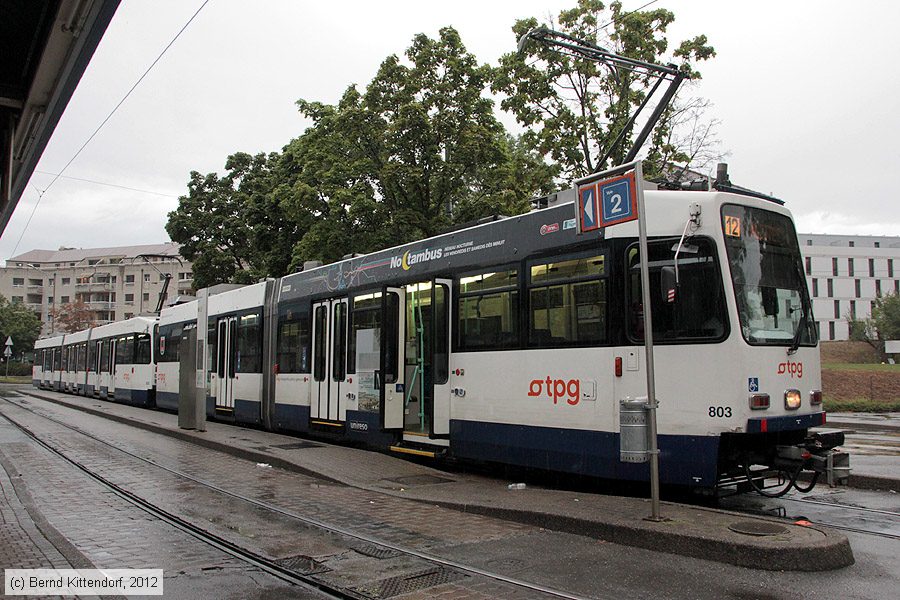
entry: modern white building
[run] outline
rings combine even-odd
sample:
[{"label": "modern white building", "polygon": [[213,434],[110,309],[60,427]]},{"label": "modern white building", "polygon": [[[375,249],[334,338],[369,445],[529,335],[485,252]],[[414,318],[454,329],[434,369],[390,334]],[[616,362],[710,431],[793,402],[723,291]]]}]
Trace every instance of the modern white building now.
[{"label": "modern white building", "polygon": [[46,250],[33,250],[8,259],[5,267],[0,268],[0,293],[12,302],[25,304],[39,316],[44,325],[42,335],[57,333],[52,316],[53,309],[69,303],[84,302],[91,311],[96,325],[104,324],[155,311],[167,274],[172,276],[166,295],[168,299],[191,294],[193,281],[192,265],[180,257],[178,244],[170,242],[161,244],[87,249],[63,248],[56,251]]},{"label": "modern white building", "polygon": [[900,293],[900,236],[862,236],[811,234],[798,234],[805,265],[808,286],[813,300],[813,311],[822,341],[849,339],[848,318],[863,319],[870,317],[872,304],[875,299],[888,293]]}]

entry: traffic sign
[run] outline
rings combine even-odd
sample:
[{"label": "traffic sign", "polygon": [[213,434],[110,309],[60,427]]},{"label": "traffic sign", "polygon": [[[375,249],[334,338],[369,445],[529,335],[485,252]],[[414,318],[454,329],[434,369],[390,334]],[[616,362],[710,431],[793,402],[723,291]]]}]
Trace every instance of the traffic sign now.
[{"label": "traffic sign", "polygon": [[598,209],[596,184],[592,184],[578,187],[578,207],[577,230],[579,234],[596,230],[600,228]]},{"label": "traffic sign", "polygon": [[6,356],[8,358],[12,356],[12,350],[10,346],[5,347],[4,356]]},{"label": "traffic sign", "polygon": [[8,337],[5,344],[8,348],[9,347],[13,346],[13,342],[11,336],[8,336]]},{"label": "traffic sign", "polygon": [[638,218],[637,195],[635,184],[635,175],[633,171],[625,175],[598,182],[597,187],[600,200],[600,226],[603,227],[634,220]]}]

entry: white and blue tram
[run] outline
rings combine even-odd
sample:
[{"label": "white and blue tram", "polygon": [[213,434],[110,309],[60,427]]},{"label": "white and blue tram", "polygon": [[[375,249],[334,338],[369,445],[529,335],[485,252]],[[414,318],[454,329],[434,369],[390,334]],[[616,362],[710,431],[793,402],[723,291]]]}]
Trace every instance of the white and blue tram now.
[{"label": "white and blue tram", "polygon": [[[636,222],[615,225],[590,235],[576,236],[573,204],[560,201],[545,208],[217,294],[210,292],[205,312],[198,301],[162,310],[158,341],[157,404],[175,410],[179,364],[176,339],[186,327],[194,327],[205,350],[207,413],[210,417],[274,429],[356,441],[400,452],[501,463],[613,479],[648,480],[648,465],[620,462],[620,401],[646,396],[643,310]],[[817,335],[791,214],[777,202],[724,192],[647,191],[646,197],[657,392],[661,482],[705,489],[753,477],[764,466],[794,479],[802,468],[821,469],[838,438],[810,440],[808,429],[824,423]],[[198,328],[197,315],[204,314],[207,322]]]}]

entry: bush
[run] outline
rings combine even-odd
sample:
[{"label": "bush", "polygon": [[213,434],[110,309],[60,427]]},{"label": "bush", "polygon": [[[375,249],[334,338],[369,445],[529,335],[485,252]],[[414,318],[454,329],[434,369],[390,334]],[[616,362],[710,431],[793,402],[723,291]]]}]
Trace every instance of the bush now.
[{"label": "bush", "polygon": [[[25,375],[32,376],[32,363],[23,363],[14,361],[9,363],[9,367],[8,372],[9,376],[23,376]],[[5,362],[0,364],[0,376],[5,376],[7,373],[7,366]]]}]

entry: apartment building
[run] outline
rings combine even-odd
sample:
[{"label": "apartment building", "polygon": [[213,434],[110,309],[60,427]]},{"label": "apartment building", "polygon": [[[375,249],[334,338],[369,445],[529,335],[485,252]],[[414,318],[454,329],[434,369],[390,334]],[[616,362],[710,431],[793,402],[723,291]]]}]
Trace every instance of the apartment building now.
[{"label": "apartment building", "polygon": [[821,340],[845,340],[849,338],[848,318],[863,319],[870,317],[872,304],[876,298],[889,293],[900,293],[900,236],[858,236],[811,234],[798,234],[808,285],[813,301],[813,310]]},{"label": "apartment building", "polygon": [[91,311],[97,325],[155,311],[167,274],[172,276],[166,295],[170,300],[180,295],[192,295],[193,276],[191,264],[180,257],[178,244],[169,242],[160,244],[88,249],[62,248],[56,251],[46,250],[33,250],[8,259],[5,267],[0,268],[0,293],[12,302],[23,303],[39,315],[44,326],[42,336],[57,333],[52,318],[53,309],[69,303],[83,301]]}]

